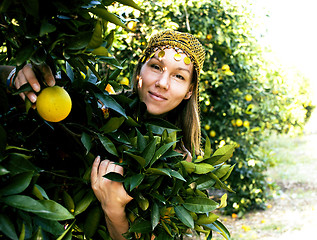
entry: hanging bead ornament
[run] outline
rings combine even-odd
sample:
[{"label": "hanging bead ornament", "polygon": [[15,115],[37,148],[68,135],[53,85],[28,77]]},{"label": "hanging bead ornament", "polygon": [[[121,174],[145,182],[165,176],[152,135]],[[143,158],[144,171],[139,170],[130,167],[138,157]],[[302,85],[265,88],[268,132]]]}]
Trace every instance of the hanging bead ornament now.
[{"label": "hanging bead ornament", "polygon": [[187,65],[189,65],[191,62],[190,58],[186,56],[184,59],[184,63]]},{"label": "hanging bead ornament", "polygon": [[174,56],[174,58],[176,61],[180,61],[181,59],[181,55],[178,53],[177,52]]},{"label": "hanging bead ornament", "polygon": [[163,50],[161,50],[158,54],[159,59],[163,58],[165,55],[165,51]]}]

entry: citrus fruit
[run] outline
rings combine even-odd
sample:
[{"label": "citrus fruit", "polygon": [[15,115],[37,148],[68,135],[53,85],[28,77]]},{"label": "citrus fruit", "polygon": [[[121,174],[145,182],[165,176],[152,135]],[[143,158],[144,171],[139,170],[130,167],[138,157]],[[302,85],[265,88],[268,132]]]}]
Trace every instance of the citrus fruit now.
[{"label": "citrus fruit", "polygon": [[241,119],[237,119],[236,122],[236,126],[239,127],[243,125],[243,123]]},{"label": "citrus fruit", "polygon": [[216,132],[213,130],[211,130],[209,134],[211,137],[215,137],[216,136]]},{"label": "citrus fruit", "polygon": [[210,130],[210,125],[206,124],[204,127],[206,131]]},{"label": "citrus fruit", "polygon": [[61,121],[66,118],[69,114],[71,110],[72,106],[72,102],[70,97],[66,90],[59,86],[54,86],[52,87],[48,87],[42,90],[37,98],[36,105],[37,110],[40,116],[44,119],[51,122],[57,122]]},{"label": "citrus fruit", "polygon": [[247,120],[243,122],[243,126],[247,128],[250,126],[249,120],[248,122]]},{"label": "citrus fruit", "polygon": [[206,38],[207,40],[211,40],[212,39],[212,35],[211,34],[207,34]]},{"label": "citrus fruit", "polygon": [[251,101],[252,99],[252,95],[248,94],[246,95],[245,96],[245,100],[247,101]]},{"label": "citrus fruit", "polygon": [[105,89],[109,94],[115,94],[116,93],[112,86],[109,84],[108,83]]},{"label": "citrus fruit", "polygon": [[129,79],[126,77],[124,77],[120,82],[120,84],[129,86]]},{"label": "citrus fruit", "polygon": [[230,69],[229,65],[226,64],[222,66],[222,70],[225,71],[229,71]]},{"label": "citrus fruit", "polygon": [[136,30],[137,22],[133,21],[129,21],[131,22],[128,22],[127,27],[129,30],[134,31]]}]

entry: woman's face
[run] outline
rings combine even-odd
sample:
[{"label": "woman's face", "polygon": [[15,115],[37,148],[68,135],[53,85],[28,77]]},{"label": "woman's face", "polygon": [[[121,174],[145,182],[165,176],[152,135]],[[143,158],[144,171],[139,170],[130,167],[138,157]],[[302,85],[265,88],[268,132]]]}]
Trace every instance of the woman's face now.
[{"label": "woman's face", "polygon": [[164,50],[165,54],[163,58],[159,58],[158,54],[160,50],[156,51],[154,56],[144,63],[140,71],[139,81],[137,87],[140,100],[146,104],[148,113],[152,115],[162,115],[174,109],[181,103],[183,99],[189,99],[192,94],[192,88],[191,84],[193,73],[193,63],[187,64],[184,63],[184,59],[186,55],[181,53],[181,58],[178,62],[174,58],[176,51],[172,47]]}]

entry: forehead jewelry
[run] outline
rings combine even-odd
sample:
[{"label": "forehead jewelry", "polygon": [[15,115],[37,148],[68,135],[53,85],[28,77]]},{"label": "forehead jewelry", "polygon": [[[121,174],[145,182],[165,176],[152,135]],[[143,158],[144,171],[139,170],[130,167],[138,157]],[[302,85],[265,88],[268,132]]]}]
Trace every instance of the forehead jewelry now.
[{"label": "forehead jewelry", "polygon": [[186,55],[183,60],[186,65],[189,65],[191,63],[191,59],[186,54],[183,50],[176,47],[166,46],[162,47],[164,48],[159,47],[154,49],[152,53],[146,59],[146,56],[143,56],[142,61],[143,63],[145,60],[147,61],[152,58],[157,50],[160,50],[158,54],[158,58],[161,60],[165,55],[165,51],[164,50],[169,48],[173,48],[176,52],[173,57],[174,57],[174,60],[179,61],[182,59],[181,54],[182,53],[184,53]]}]

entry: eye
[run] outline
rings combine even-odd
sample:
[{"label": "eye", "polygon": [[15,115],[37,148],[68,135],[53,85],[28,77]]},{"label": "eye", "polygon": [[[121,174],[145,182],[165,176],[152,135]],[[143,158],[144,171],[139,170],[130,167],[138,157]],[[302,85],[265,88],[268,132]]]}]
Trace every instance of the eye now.
[{"label": "eye", "polygon": [[156,70],[160,70],[161,69],[159,65],[155,64],[151,64],[150,67]]},{"label": "eye", "polygon": [[175,77],[182,80],[186,80],[185,79],[182,75],[178,74],[176,74]]}]

